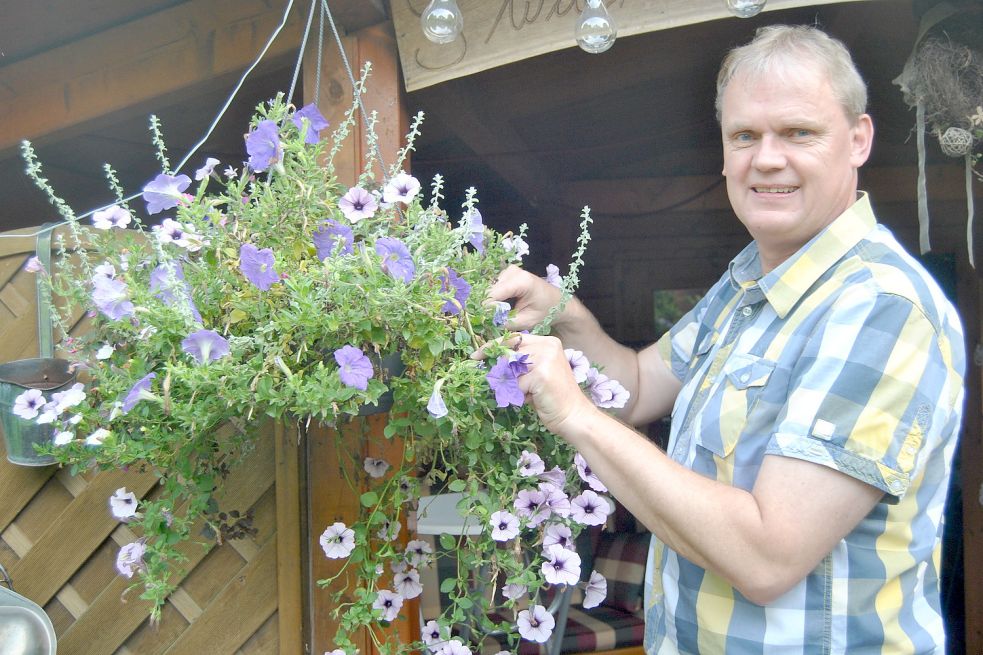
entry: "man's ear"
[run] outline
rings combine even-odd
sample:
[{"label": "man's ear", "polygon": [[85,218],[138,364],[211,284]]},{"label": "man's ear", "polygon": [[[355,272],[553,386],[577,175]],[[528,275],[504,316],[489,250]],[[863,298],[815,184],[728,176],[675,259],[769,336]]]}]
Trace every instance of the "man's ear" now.
[{"label": "man's ear", "polygon": [[868,114],[863,114],[857,118],[855,125],[851,129],[852,144],[851,145],[851,162],[855,168],[861,167],[868,159],[871,151],[874,133],[873,121]]}]

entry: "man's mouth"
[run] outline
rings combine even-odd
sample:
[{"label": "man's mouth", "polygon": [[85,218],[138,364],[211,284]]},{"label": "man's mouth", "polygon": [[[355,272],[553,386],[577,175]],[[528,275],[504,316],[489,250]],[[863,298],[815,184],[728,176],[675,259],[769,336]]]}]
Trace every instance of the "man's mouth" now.
[{"label": "man's mouth", "polygon": [[791,186],[755,186],[751,188],[755,193],[770,194],[787,194],[796,191],[799,187]]}]

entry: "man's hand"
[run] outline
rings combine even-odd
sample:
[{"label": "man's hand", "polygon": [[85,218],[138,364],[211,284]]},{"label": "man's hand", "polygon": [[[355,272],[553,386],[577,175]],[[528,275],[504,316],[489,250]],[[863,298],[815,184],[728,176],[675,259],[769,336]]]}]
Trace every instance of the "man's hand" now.
[{"label": "man's hand", "polygon": [[488,293],[489,301],[512,302],[514,314],[507,324],[509,328],[517,331],[530,329],[542,322],[552,307],[559,303],[561,297],[560,290],[543,279],[513,265],[501,272],[497,280]]}]

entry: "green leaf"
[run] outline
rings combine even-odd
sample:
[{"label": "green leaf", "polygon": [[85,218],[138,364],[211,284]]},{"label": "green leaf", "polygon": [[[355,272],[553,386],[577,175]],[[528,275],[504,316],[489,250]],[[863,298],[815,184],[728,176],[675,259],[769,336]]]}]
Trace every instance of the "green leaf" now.
[{"label": "green leaf", "polygon": [[363,507],[369,508],[373,507],[379,503],[379,497],[377,493],[373,491],[369,491],[364,493],[360,497],[360,502]]},{"label": "green leaf", "polygon": [[460,479],[456,479],[449,483],[448,488],[451,492],[462,492],[466,487],[466,482]]},{"label": "green leaf", "polygon": [[456,604],[460,607],[466,610],[472,608],[474,604],[470,598],[466,597],[460,597],[456,599]]},{"label": "green leaf", "polygon": [[457,579],[452,577],[443,580],[440,585],[440,592],[446,594],[453,590],[457,583]]},{"label": "green leaf", "polygon": [[443,533],[445,534],[441,534],[439,539],[441,547],[447,550],[451,550],[455,549],[457,545],[453,537],[449,534]]}]

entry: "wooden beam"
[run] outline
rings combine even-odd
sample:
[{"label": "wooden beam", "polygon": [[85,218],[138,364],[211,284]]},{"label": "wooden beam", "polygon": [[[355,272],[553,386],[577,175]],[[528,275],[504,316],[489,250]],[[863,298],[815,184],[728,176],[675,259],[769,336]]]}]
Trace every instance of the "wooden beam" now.
[{"label": "wooden beam", "polygon": [[[286,0],[210,0],[182,4],[45,52],[0,69],[0,159],[7,157],[22,139],[43,142],[54,138],[62,131],[165,97],[223,75],[242,71],[254,60],[283,17]],[[295,5],[283,30],[273,42],[266,56],[270,60],[298,49],[306,18],[301,5]]]}]

